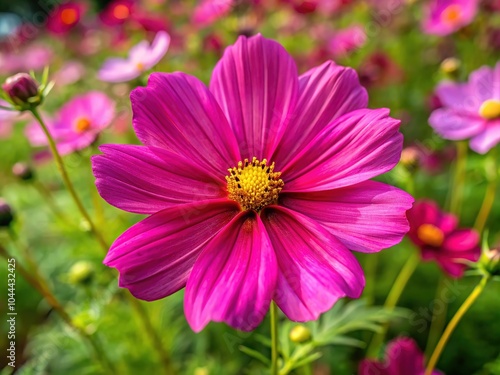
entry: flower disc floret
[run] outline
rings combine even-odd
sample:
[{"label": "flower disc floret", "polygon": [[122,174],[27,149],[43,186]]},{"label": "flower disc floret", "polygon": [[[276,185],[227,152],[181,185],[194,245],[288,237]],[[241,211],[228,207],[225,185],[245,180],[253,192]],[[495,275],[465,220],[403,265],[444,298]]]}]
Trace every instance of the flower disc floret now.
[{"label": "flower disc floret", "polygon": [[284,185],[283,181],[280,177],[282,172],[274,172],[274,162],[269,165],[266,159],[260,161],[255,156],[250,162],[247,158],[243,161],[239,161],[237,166],[228,170],[230,175],[226,176],[228,197],[240,204],[242,210],[252,210],[259,211],[266,206],[272,204],[276,204],[278,200],[278,196]]}]

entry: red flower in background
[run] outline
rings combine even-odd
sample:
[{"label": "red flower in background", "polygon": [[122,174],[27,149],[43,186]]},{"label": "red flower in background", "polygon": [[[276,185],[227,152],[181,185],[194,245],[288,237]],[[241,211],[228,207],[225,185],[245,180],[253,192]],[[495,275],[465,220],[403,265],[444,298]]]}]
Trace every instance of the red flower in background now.
[{"label": "red flower in background", "polygon": [[454,215],[440,211],[436,203],[431,201],[421,201],[416,203],[412,209],[406,213],[410,224],[409,238],[419,247],[423,260],[435,260],[442,269],[448,274],[453,277],[461,277],[467,267],[466,261],[477,261],[480,255],[479,236],[475,230],[471,229],[458,229],[458,218]]},{"label": "red flower in background", "polygon": [[47,19],[47,29],[50,33],[58,35],[63,35],[69,32],[77,26],[87,10],[87,6],[85,4],[78,2],[69,1],[58,6]]}]

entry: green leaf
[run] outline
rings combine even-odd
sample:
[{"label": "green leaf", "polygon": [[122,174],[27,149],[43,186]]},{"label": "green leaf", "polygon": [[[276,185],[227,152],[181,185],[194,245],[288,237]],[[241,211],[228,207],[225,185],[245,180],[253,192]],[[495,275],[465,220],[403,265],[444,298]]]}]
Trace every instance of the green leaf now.
[{"label": "green leaf", "polygon": [[239,350],[244,353],[251,357],[260,361],[265,364],[265,365],[270,366],[271,363],[269,359],[259,352],[246,346],[240,345]]}]

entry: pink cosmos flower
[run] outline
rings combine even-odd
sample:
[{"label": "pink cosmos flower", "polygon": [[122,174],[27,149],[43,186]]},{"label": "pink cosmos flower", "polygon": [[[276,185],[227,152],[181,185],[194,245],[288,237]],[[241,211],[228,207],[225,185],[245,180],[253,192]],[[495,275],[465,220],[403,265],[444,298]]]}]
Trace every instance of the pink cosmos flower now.
[{"label": "pink cosmos flower", "polygon": [[256,5],[260,4],[261,0],[246,0],[242,1],[232,0],[200,0],[196,6],[193,13],[192,21],[200,26],[205,26],[209,25],[230,13],[233,8],[240,4]]},{"label": "pink cosmos flower", "polygon": [[446,139],[457,140],[471,139],[470,145],[471,149],[483,155],[500,142],[500,61],[495,68],[483,67],[471,73],[467,83],[446,82],[439,85],[436,90],[436,94],[444,107],[434,110],[429,119],[429,123],[439,135]]},{"label": "pink cosmos flower", "polygon": [[457,278],[462,276],[467,267],[466,261],[477,261],[480,255],[479,237],[476,231],[472,229],[457,229],[458,221],[456,216],[440,211],[436,203],[431,201],[421,201],[416,203],[412,209],[406,213],[410,224],[409,237],[420,249],[423,260],[435,260],[444,271],[451,276]]},{"label": "pink cosmos flower", "polygon": [[129,229],[114,242],[103,263],[120,271],[119,284],[138,298],[149,301],[160,299],[186,287],[184,307],[188,322],[195,331],[200,331],[210,321],[225,322],[238,329],[252,330],[262,321],[273,299],[291,320],[300,321],[315,319],[343,296],[359,297],[364,285],[363,271],[350,250],[374,252],[398,243],[409,227],[404,212],[411,207],[412,198],[403,191],[369,179],[393,168],[399,159],[403,143],[398,121],[389,117],[389,110],[367,110],[367,93],[360,85],[354,70],[327,62],[299,76],[294,61],[281,45],[258,35],[250,38],[241,36],[235,45],[228,47],[214,70],[209,88],[195,77],[182,73],[152,73],[147,86],[135,89],[131,95],[134,130],[144,146],[108,145],[100,147],[103,154],[92,158],[97,188],[107,202],[121,209],[150,216]]},{"label": "pink cosmos flower", "polygon": [[41,44],[30,44],[18,51],[14,52],[12,51],[5,53],[0,52],[0,74],[8,75],[20,72],[26,72],[32,70],[40,70],[49,65],[53,57],[53,52],[51,48]]},{"label": "pink cosmos flower", "polygon": [[[0,139],[9,138],[12,132],[13,123],[16,118],[19,117],[19,112],[15,111],[5,110],[0,107]],[[0,106],[11,108],[10,104],[0,98]]]},{"label": "pink cosmos flower", "polygon": [[151,45],[147,41],[143,41],[131,48],[127,59],[115,58],[106,60],[98,73],[98,78],[103,81],[110,82],[126,82],[138,77],[145,71],[152,68],[161,60],[168,50],[170,43],[170,37],[168,33],[160,30]]},{"label": "pink cosmos flower", "polygon": [[84,3],[72,1],[69,1],[58,6],[50,15],[47,19],[47,25],[46,23],[47,30],[53,34],[60,35],[67,33],[77,26],[87,9],[87,7]]},{"label": "pink cosmos flower", "polygon": [[425,33],[434,35],[443,36],[453,33],[472,22],[477,12],[478,0],[430,0],[430,1],[425,10],[425,16],[422,24],[422,28]]},{"label": "pink cosmos flower", "polygon": [[[368,359],[361,361],[358,371],[358,375],[424,375],[425,370],[424,361],[424,356],[417,345],[414,340],[405,337],[401,337],[395,339],[389,343],[386,349],[386,357],[384,362]],[[434,370],[431,375],[443,375],[440,371]]]},{"label": "pink cosmos flower", "polygon": [[[63,106],[59,112],[56,118],[52,119],[44,115],[44,121],[47,125],[52,135],[56,140],[58,151],[63,155],[84,149],[92,144],[96,139],[100,132],[110,124],[114,116],[115,110],[115,104],[107,95],[101,92],[94,91],[83,95],[75,97]],[[30,142],[34,147],[48,145],[46,138],[38,124],[33,123],[26,128],[26,135]]]},{"label": "pink cosmos flower", "polygon": [[356,50],[362,47],[366,42],[366,34],[363,27],[359,26],[352,26],[338,31],[337,31],[329,38],[328,45],[328,49],[334,58],[340,58],[345,56],[351,52]]},{"label": "pink cosmos flower", "polygon": [[101,22],[106,26],[114,28],[121,28],[123,33],[123,27],[130,23],[138,25],[145,30],[155,32],[167,30],[167,22],[163,17],[153,14],[148,13],[139,6],[139,2],[132,0],[112,0],[99,15]]}]

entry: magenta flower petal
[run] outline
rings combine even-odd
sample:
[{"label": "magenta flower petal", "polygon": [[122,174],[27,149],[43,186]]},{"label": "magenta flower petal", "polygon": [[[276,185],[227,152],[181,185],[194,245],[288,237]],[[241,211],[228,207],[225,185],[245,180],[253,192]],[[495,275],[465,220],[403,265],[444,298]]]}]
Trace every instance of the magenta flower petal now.
[{"label": "magenta flower petal", "polygon": [[470,95],[470,89],[469,85],[465,83],[446,82],[438,85],[435,92],[443,106],[460,113],[462,112],[466,113],[477,112],[482,102],[476,97]]},{"label": "magenta flower petal", "polygon": [[327,190],[348,186],[364,181],[390,170],[399,162],[402,146],[403,135],[398,131],[400,121],[389,117],[389,111],[385,109],[374,110],[362,109],[347,114],[337,119],[321,132],[289,163],[281,170],[286,178],[283,192],[305,192]]},{"label": "magenta flower petal", "polygon": [[235,165],[241,159],[236,141],[225,117],[216,101],[203,83],[194,77],[179,72],[170,74],[160,73],[153,73],[150,77],[148,86],[135,89],[131,94],[132,108],[134,113],[133,124],[138,137],[146,146],[159,147],[195,160],[204,168],[217,174],[226,174],[228,167]]},{"label": "magenta flower petal", "polygon": [[108,203],[125,211],[143,214],[152,214],[174,205],[188,203],[197,201],[223,198],[226,194],[223,190],[224,182],[222,178],[216,179],[190,160],[165,150],[158,149],[153,152],[149,147],[126,145],[104,145],[99,148],[105,154],[92,157],[93,172],[96,178],[96,185],[100,194]]},{"label": "magenta flower petal", "polygon": [[179,205],[159,212],[134,225],[119,237],[113,244],[104,261],[106,265],[116,268],[120,273],[119,285],[130,290],[135,297],[149,301],[159,299],[171,294],[184,287],[187,279],[198,256],[208,241],[224,227],[237,214],[237,207],[233,202],[225,200],[198,202],[193,204]]},{"label": "magenta flower petal", "polygon": [[126,82],[138,77],[141,73],[137,67],[129,62],[128,60],[119,58],[111,58],[106,60],[99,70],[98,75],[99,80],[106,82],[110,82],[114,83],[121,82]]},{"label": "magenta flower petal", "polygon": [[438,134],[447,139],[454,140],[462,140],[474,136],[484,128],[486,121],[478,116],[473,116],[461,114],[452,109],[441,108],[433,111],[429,119],[429,123]]},{"label": "magenta flower petal", "polygon": [[485,127],[483,131],[472,138],[470,142],[470,148],[476,152],[481,154],[485,154],[494,147],[500,142],[500,120],[492,121]]},{"label": "magenta flower petal", "polygon": [[[384,362],[368,359],[363,360],[359,365],[358,375],[423,375],[425,370],[424,361],[424,356],[417,345],[414,340],[404,337],[399,337],[390,342],[386,349],[386,357]],[[440,371],[434,370],[431,375],[442,375]]]},{"label": "magenta flower petal", "polygon": [[470,74],[469,81],[470,92],[471,96],[479,105],[483,102],[489,99],[493,99],[500,100],[500,62],[494,67],[484,66],[475,71]]},{"label": "magenta flower petal", "polygon": [[261,161],[264,157],[269,160],[284,132],[295,109],[298,95],[298,77],[297,68],[292,58],[281,45],[274,41],[266,39],[259,35],[250,38],[240,37],[234,45],[227,48],[223,56],[214,69],[210,85],[210,89],[221,106],[229,121],[240,147],[241,155],[250,159],[255,156]]},{"label": "magenta flower petal", "polygon": [[298,150],[303,148],[322,130],[335,119],[345,114],[358,109],[366,108],[368,101],[367,91],[360,85],[356,72],[352,69],[339,66],[329,61],[310,70],[299,77],[299,90],[300,94],[295,115],[287,129],[287,133],[280,143],[276,152],[272,159],[279,165],[286,165]]},{"label": "magenta flower petal", "polygon": [[197,260],[187,283],[184,303],[187,320],[194,331],[199,332],[204,328],[209,321],[225,322],[235,328],[246,331],[252,330],[259,325],[268,310],[275,288],[277,273],[276,257],[265,229],[258,215],[251,212],[242,212],[215,237],[210,241]]},{"label": "magenta flower petal", "polygon": [[320,314],[330,309],[338,299],[347,296],[355,298],[359,297],[364,287],[364,277],[362,269],[356,259],[348,249],[324,229],[320,224],[305,216],[280,206],[270,206],[263,211],[262,219],[270,238],[277,257],[279,270],[276,291],[274,299],[280,308],[290,320],[299,321],[316,320]]},{"label": "magenta flower petal", "polygon": [[293,210],[301,213],[319,222],[349,249],[364,252],[373,252],[393,246],[400,242],[409,229],[406,212],[412,206],[413,198],[404,191],[382,183],[371,181],[367,181],[351,186],[334,190],[306,193],[294,193],[284,194],[279,203]]},{"label": "magenta flower petal", "polygon": [[205,26],[210,24],[227,14],[233,6],[234,0],[201,0],[194,10],[193,18],[193,22],[201,26]]}]

